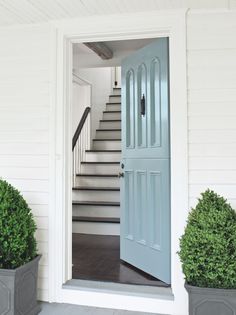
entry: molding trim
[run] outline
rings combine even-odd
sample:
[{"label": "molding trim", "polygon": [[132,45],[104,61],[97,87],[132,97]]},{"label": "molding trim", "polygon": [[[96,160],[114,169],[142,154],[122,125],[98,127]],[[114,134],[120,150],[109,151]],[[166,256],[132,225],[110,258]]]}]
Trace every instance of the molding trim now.
[{"label": "molding trim", "polygon": [[[57,29],[57,38],[55,57],[57,61],[57,66],[55,70],[57,93],[56,98],[56,121],[52,127],[56,144],[55,153],[51,158],[54,165],[52,173],[55,184],[54,206],[49,215],[50,247],[49,283],[50,301],[122,309],[155,313],[178,315],[187,315],[188,311],[187,294],[184,288],[184,282],[179,259],[176,253],[179,247],[179,238],[183,232],[188,211],[188,133],[187,110],[186,54],[186,10],[167,11],[161,11],[143,12],[143,13],[72,19],[68,21],[54,22],[53,26]],[[77,290],[68,289],[62,286],[66,281],[71,279],[72,253],[71,238],[72,232],[71,177],[70,173],[71,165],[71,152],[70,148],[72,136],[70,132],[71,97],[70,93],[72,78],[72,43],[114,40],[146,38],[157,38],[159,37],[169,37],[170,51],[170,123],[171,145],[171,172],[172,176],[171,185],[171,268],[173,301],[168,301],[163,298],[156,299],[144,297],[135,297],[130,295],[122,296],[114,292],[106,293],[83,289]]]}]

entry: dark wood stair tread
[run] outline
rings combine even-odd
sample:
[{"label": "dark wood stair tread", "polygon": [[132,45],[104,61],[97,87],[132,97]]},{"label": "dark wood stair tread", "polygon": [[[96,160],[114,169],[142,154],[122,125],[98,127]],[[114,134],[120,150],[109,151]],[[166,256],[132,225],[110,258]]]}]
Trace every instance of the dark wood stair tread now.
[{"label": "dark wood stair tread", "polygon": [[110,97],[121,97],[121,94],[117,94],[119,95],[110,95]]},{"label": "dark wood stair tread", "polygon": [[110,111],[103,111],[103,113],[121,113],[121,111],[119,110],[114,110]]},{"label": "dark wood stair tread", "polygon": [[118,187],[107,187],[91,186],[76,186],[71,189],[76,190],[87,190],[102,191],[120,191],[120,188]]},{"label": "dark wood stair tread", "polygon": [[93,139],[93,141],[121,141],[121,139],[113,139],[107,138],[109,139]]},{"label": "dark wood stair tread", "polygon": [[76,174],[76,176],[83,177],[118,177],[118,175],[116,174],[94,174],[80,173],[81,174]]},{"label": "dark wood stair tread", "polygon": [[89,222],[106,223],[120,223],[120,219],[119,218],[107,217],[96,217],[80,216],[73,216],[72,219],[73,222]]},{"label": "dark wood stair tread", "polygon": [[82,161],[81,164],[88,164],[92,165],[97,164],[103,165],[108,164],[116,164],[114,165],[120,164],[120,162],[106,161],[108,162],[102,161],[99,162],[95,161]]},{"label": "dark wood stair tread", "polygon": [[107,152],[112,153],[110,152],[115,153],[121,153],[121,150],[111,150],[107,149],[109,150],[86,150],[85,152],[97,153],[101,152],[100,153],[102,152],[103,153]]},{"label": "dark wood stair tread", "polygon": [[97,206],[120,206],[120,202],[104,201],[73,201],[72,204],[75,205],[80,205]]},{"label": "dark wood stair tread", "polygon": [[110,105],[121,105],[121,102],[108,102],[105,104]]},{"label": "dark wood stair tread", "polygon": [[121,129],[97,129],[95,130],[100,132],[101,131],[110,131],[108,132],[113,131],[121,131]]},{"label": "dark wood stair tread", "polygon": [[109,119],[105,120],[101,119],[103,120],[100,120],[100,122],[121,122],[121,119],[111,119],[107,120]]}]

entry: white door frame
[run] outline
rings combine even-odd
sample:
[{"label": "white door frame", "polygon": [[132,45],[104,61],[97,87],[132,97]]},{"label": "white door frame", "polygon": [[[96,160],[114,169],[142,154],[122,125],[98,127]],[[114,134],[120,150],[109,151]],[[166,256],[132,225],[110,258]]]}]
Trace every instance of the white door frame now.
[{"label": "white door frame", "polygon": [[[105,307],[166,314],[187,315],[187,296],[184,289],[181,268],[177,253],[179,246],[179,238],[183,233],[188,207],[188,144],[187,108],[186,59],[186,10],[166,10],[129,14],[73,19],[52,23],[52,44],[53,48],[52,57],[56,63],[53,71],[56,85],[56,97],[54,101],[55,106],[51,113],[56,117],[53,122],[52,143],[55,148],[51,155],[51,165],[54,184],[49,219],[49,298],[51,302],[58,302]],[[137,39],[157,37],[169,37],[170,67],[170,125],[171,147],[171,271],[173,300],[164,299],[160,296],[156,298],[146,297],[136,297],[128,294],[122,295],[115,292],[100,292],[87,289],[72,290],[61,286],[71,278],[72,254],[72,236],[71,173],[71,141],[72,137],[70,129],[71,103],[72,43],[80,42]]]}]

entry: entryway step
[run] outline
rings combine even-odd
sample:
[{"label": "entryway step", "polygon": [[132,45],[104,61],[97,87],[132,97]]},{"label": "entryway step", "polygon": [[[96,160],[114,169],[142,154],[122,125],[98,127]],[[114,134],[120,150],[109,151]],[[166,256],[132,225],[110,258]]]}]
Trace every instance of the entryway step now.
[{"label": "entryway step", "polygon": [[118,223],[97,222],[73,221],[72,224],[72,232],[75,233],[91,234],[98,235],[107,235],[105,236],[111,235],[115,235],[119,236],[120,234],[120,224]]},{"label": "entryway step", "polygon": [[121,158],[121,150],[86,150],[85,155],[85,160],[88,161],[100,162],[101,161],[105,162],[108,161],[120,162]]},{"label": "entryway step", "polygon": [[92,186],[86,187],[88,186],[76,186],[78,187],[73,187],[73,190],[86,190],[101,191],[120,191],[120,188],[118,187],[104,187]]},{"label": "entryway step", "polygon": [[121,139],[93,139],[93,149],[100,150],[117,150],[121,149]]},{"label": "entryway step", "polygon": [[120,95],[121,93],[121,88],[113,88],[113,95]]},{"label": "entryway step", "polygon": [[76,184],[79,186],[90,186],[109,187],[119,187],[119,179],[117,174],[77,174],[76,180]]},{"label": "entryway step", "polygon": [[102,201],[73,201],[73,205],[79,205],[96,206],[120,206],[120,202],[114,202],[110,201],[112,202]]},{"label": "entryway step", "polygon": [[120,218],[112,217],[97,217],[81,216],[73,216],[72,219],[75,222],[89,222],[106,223],[120,223]]}]

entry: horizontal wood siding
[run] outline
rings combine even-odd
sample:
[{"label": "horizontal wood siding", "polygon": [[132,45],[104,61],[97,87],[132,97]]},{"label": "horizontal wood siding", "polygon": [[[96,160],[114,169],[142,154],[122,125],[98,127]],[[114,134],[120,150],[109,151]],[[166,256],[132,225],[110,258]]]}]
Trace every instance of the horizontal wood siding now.
[{"label": "horizontal wood siding", "polygon": [[236,57],[236,38],[234,35],[236,31],[236,11],[221,12],[217,11],[202,12],[190,11],[187,20],[188,92],[189,146],[189,198],[190,206],[194,206],[200,193],[209,187],[227,198],[236,209]]},{"label": "horizontal wood siding", "polygon": [[50,77],[50,66],[49,62],[50,54],[50,41],[49,43],[50,31],[49,26],[27,26],[29,27],[7,28],[0,29],[0,176],[8,181],[21,191],[29,204],[34,214],[38,229],[36,233],[38,244],[38,250],[43,256],[40,262],[39,273],[39,299],[48,300],[48,224],[49,202],[49,116],[50,99],[49,97]]}]

